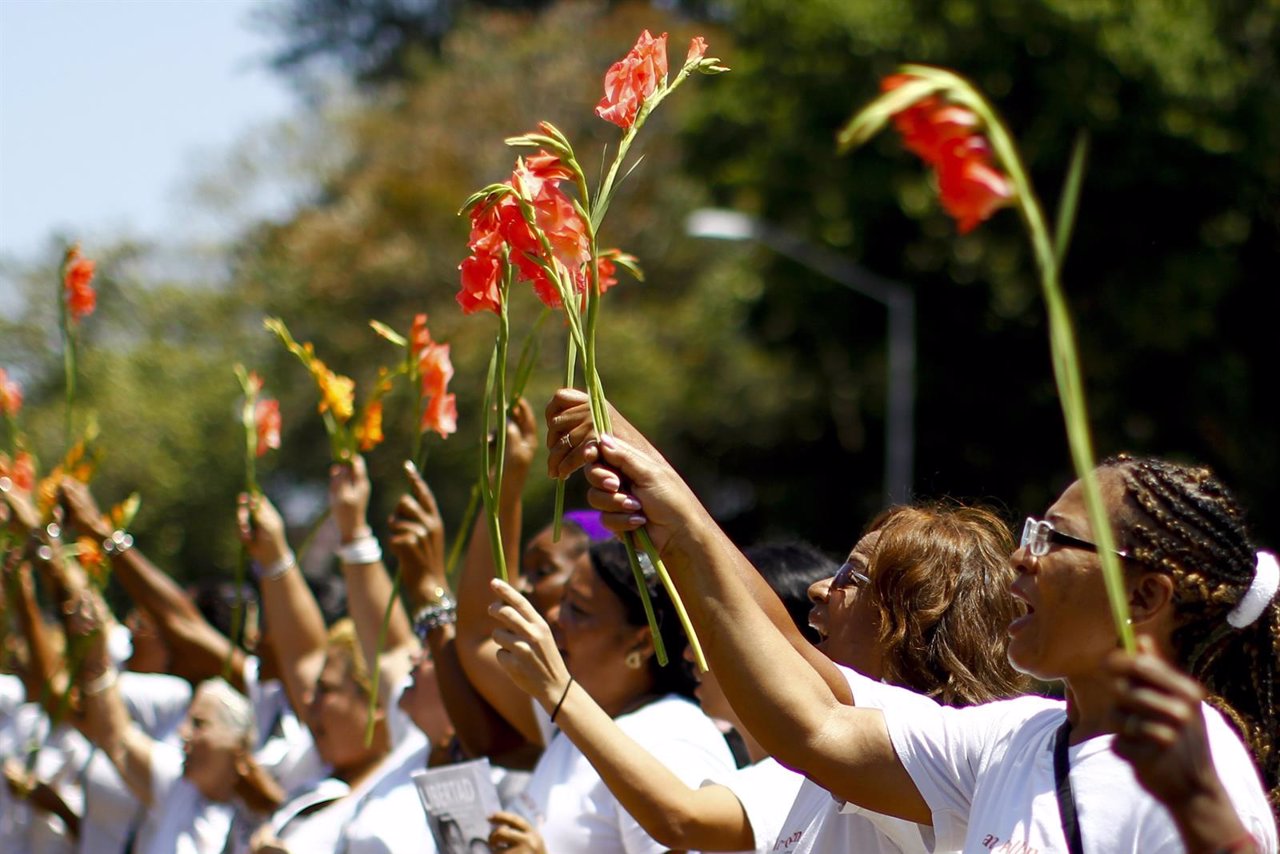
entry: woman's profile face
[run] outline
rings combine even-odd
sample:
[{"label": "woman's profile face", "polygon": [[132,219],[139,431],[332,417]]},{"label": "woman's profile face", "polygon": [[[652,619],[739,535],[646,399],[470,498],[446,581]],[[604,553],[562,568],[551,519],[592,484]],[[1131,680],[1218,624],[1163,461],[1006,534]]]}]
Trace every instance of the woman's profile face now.
[{"label": "woman's profile face", "polygon": [[625,660],[628,652],[636,648],[648,631],[648,627],[636,627],[628,624],[623,603],[599,576],[587,558],[574,569],[565,587],[557,621],[553,626],[557,642],[567,667],[574,678],[597,701],[615,694],[619,676],[626,672]]},{"label": "woman's profile face", "polygon": [[589,565],[587,554],[588,539],[585,535],[569,526],[564,526],[559,543],[554,542],[552,528],[546,528],[531,540],[522,556],[521,575],[517,589],[531,601],[537,611],[551,624],[555,624],[567,581],[576,567],[584,563]]},{"label": "woman's profile face", "polygon": [[198,691],[189,708],[187,717],[179,730],[184,756],[183,774],[205,797],[220,801],[228,799],[236,778],[235,762],[242,745],[235,732],[224,722],[217,700],[206,692]]},{"label": "woman's profile face", "polygon": [[[1116,646],[1116,636],[1097,554],[1087,549],[1051,543],[1047,553],[1038,557],[1021,545],[1011,557],[1017,575],[1010,592],[1026,606],[1026,613],[1010,623],[1009,661],[1017,669],[1044,681],[1096,674],[1102,658]],[[1044,517],[1058,532],[1089,542],[1094,542],[1079,482],[1074,482],[1048,510]],[[1117,507],[1123,496],[1123,484],[1117,471],[1103,468],[1097,474],[1106,507]]]},{"label": "woman's profile face", "polygon": [[347,650],[331,647],[317,680],[308,710],[307,720],[318,752],[325,762],[339,770],[364,762],[371,756],[372,747],[366,748],[363,736],[368,720],[368,696],[359,686],[351,672]]},{"label": "woman's profile face", "polygon": [[[883,676],[882,657],[879,646],[879,611],[874,602],[875,590],[848,571],[816,582],[809,589],[809,598],[813,604],[809,616],[809,624],[820,636],[818,647],[829,659],[874,678]],[[864,576],[868,575],[875,550],[881,536],[880,531],[874,531],[861,538],[848,555],[845,565]]]}]

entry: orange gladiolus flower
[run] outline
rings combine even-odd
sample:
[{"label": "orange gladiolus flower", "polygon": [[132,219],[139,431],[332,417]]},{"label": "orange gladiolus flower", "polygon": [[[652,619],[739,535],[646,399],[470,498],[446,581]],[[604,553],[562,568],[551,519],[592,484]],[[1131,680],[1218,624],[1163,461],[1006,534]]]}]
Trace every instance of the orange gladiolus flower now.
[{"label": "orange gladiolus flower", "polygon": [[93,312],[96,306],[96,293],[91,284],[95,273],[95,263],[91,260],[82,257],[77,246],[67,252],[64,276],[64,294],[72,321],[79,321]]},{"label": "orange gladiolus flower", "polygon": [[100,588],[106,584],[107,563],[97,541],[89,537],[81,536],[76,539],[77,553],[77,560],[95,586]]},{"label": "orange gladiolus flower", "polygon": [[349,421],[354,413],[354,380],[331,371],[318,359],[312,362],[311,369],[315,380],[323,395],[318,408],[319,412],[331,411],[335,419],[342,423]]},{"label": "orange gladiolus flower", "polygon": [[655,39],[648,30],[644,30],[636,43],[625,57],[612,65],[606,74],[604,83],[605,95],[596,108],[596,115],[626,130],[632,126],[642,104],[657,88],[667,75],[667,33]]},{"label": "orange gladiolus flower", "polygon": [[[933,167],[938,180],[940,203],[956,221],[959,234],[968,233],[1000,209],[1013,203],[1013,189],[1010,181],[993,163],[989,142],[980,132],[979,117],[969,109],[947,103],[930,95],[894,114],[893,122],[907,148]],[[882,80],[882,90],[890,91],[914,79],[910,75],[896,74]]]},{"label": "orange gladiolus flower", "polygon": [[361,451],[370,451],[384,440],[382,428],[382,401],[374,401],[367,405],[361,424],[356,427],[355,435]]},{"label": "orange gladiolus flower", "polygon": [[441,394],[432,398],[425,410],[419,428],[421,433],[431,429],[443,438],[446,438],[457,431],[457,414],[456,399],[454,394]]},{"label": "orange gladiolus flower", "polygon": [[254,419],[257,438],[256,456],[260,457],[266,454],[269,449],[279,449],[281,445],[281,435],[282,421],[278,399],[258,399],[255,405]]},{"label": "orange gladiolus flower", "polygon": [[20,410],[23,402],[23,392],[19,383],[11,378],[5,369],[0,368],[0,414],[11,417],[16,416]]}]

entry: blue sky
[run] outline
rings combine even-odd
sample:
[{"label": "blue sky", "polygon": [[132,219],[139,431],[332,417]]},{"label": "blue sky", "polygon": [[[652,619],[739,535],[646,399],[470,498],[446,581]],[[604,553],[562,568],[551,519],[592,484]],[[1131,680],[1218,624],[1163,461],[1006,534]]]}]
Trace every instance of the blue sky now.
[{"label": "blue sky", "polygon": [[175,240],[194,237],[189,189],[193,176],[252,129],[289,115],[295,104],[286,84],[264,67],[273,43],[249,24],[250,10],[269,0],[0,0],[0,255],[29,259],[58,231],[81,239],[88,245],[122,236]]}]

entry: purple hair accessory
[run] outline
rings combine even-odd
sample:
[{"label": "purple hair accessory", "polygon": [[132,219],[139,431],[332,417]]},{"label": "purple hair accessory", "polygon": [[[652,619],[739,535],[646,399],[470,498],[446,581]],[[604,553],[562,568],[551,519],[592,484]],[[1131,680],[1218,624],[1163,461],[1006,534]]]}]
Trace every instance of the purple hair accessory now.
[{"label": "purple hair accessory", "polygon": [[593,543],[607,541],[613,539],[613,534],[601,523],[601,512],[592,510],[576,510],[563,513],[563,518],[578,527],[588,538]]}]

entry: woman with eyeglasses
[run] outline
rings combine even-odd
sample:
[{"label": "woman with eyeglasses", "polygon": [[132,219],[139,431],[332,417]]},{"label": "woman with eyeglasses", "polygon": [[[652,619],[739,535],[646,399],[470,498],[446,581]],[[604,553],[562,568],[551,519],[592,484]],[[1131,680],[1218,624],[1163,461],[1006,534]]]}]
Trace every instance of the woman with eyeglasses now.
[{"label": "woman with eyeglasses", "polygon": [[[1009,658],[1023,673],[1065,683],[1065,703],[1031,696],[957,710],[885,702],[885,711],[847,705],[863,692],[830,667],[815,669],[781,632],[777,608],[755,592],[748,566],[676,473],[659,455],[612,436],[589,442],[576,419],[563,417],[575,401],[560,394],[548,407],[549,443],[569,434],[571,446],[548,461],[553,474],[563,476],[585,461],[591,501],[612,529],[627,532],[646,524],[702,633],[705,652],[745,724],[774,756],[857,806],[932,827],[936,850],[992,851],[1275,852],[1277,844],[1274,814],[1279,754],[1270,744],[1277,732],[1277,607],[1274,557],[1257,551],[1245,531],[1239,506],[1207,470],[1158,461],[1116,458],[1097,472],[1124,563],[1133,626],[1153,657],[1175,665],[1203,683],[1214,702],[1197,705],[1192,721],[1165,720],[1166,709],[1186,709],[1156,682],[1138,683],[1109,657],[1117,644],[1096,553],[1032,528],[1030,541],[1013,552],[1013,594],[1027,610],[1009,625]],[[1171,791],[1146,792],[1128,761],[1111,750],[1117,729],[1122,752],[1134,741],[1165,731],[1203,733],[1204,757],[1212,758]],[[1045,515],[1055,533],[1092,543],[1080,486],[1073,483]]]}]

